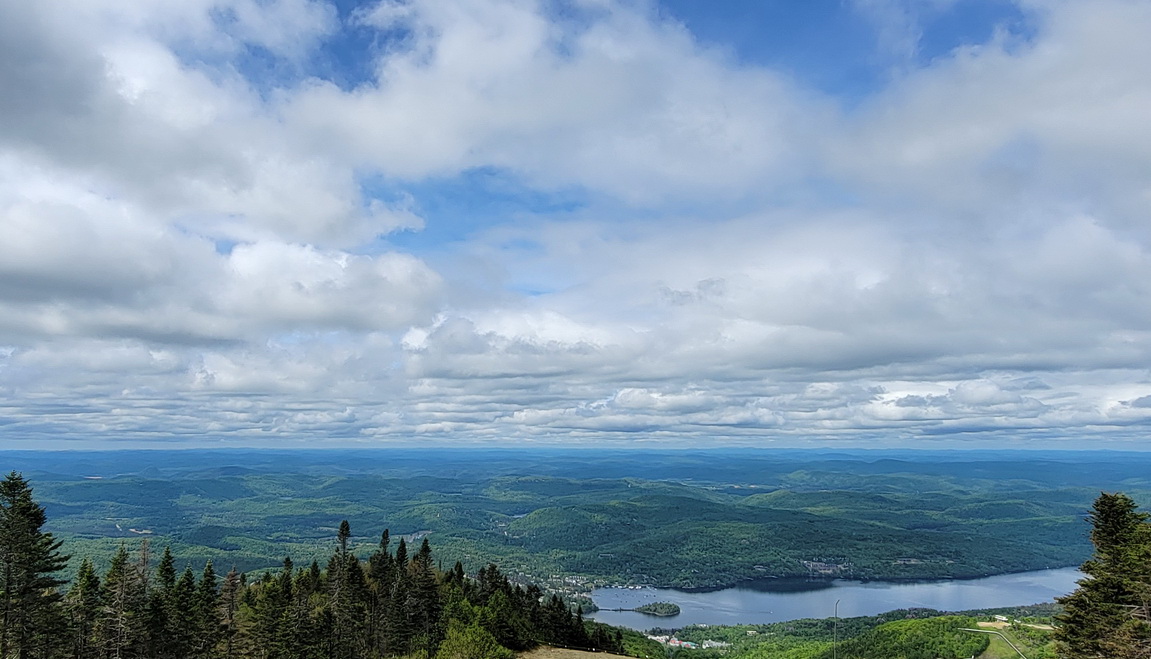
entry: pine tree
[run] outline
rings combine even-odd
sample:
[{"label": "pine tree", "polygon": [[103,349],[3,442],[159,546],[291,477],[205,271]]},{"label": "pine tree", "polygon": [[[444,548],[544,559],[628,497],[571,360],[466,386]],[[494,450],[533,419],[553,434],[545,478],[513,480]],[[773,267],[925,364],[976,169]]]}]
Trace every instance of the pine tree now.
[{"label": "pine tree", "polygon": [[64,615],[61,604],[62,596],[57,589],[65,582],[53,575],[65,567],[68,557],[60,554],[61,542],[41,529],[46,521],[45,510],[34,501],[31,488],[21,475],[12,471],[0,484],[0,657],[17,657],[21,659],[45,655],[48,648],[60,640]]}]

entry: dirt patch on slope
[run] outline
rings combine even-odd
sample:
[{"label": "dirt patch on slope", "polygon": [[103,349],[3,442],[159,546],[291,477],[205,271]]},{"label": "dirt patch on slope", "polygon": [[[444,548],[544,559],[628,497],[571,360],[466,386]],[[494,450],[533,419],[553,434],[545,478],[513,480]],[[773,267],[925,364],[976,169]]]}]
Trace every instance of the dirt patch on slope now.
[{"label": "dirt patch on slope", "polygon": [[540,647],[519,655],[520,659],[604,659],[619,656],[605,653],[597,653],[559,648],[547,646]]}]

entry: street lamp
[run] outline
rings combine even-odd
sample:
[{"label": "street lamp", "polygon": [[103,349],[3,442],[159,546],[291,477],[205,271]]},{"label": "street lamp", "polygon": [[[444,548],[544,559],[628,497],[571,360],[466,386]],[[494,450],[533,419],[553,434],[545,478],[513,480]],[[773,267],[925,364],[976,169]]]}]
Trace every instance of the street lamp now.
[{"label": "street lamp", "polygon": [[839,599],[836,599],[834,607],[833,632],[833,659],[837,659],[837,645],[838,611]]}]

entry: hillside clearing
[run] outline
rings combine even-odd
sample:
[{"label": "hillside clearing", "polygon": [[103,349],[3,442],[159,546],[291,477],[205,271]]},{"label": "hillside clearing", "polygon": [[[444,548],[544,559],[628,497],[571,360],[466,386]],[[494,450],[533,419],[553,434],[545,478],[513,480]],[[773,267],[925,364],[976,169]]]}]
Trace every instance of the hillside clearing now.
[{"label": "hillside clearing", "polygon": [[614,655],[553,647],[549,646],[543,646],[519,655],[520,659],[603,659]]}]

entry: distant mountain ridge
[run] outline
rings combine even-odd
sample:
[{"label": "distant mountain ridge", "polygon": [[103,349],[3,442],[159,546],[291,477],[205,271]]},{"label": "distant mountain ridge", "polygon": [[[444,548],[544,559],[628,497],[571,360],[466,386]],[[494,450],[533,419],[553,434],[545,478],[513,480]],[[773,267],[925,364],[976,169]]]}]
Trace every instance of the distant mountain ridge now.
[{"label": "distant mountain ridge", "polygon": [[170,543],[179,558],[193,563],[222,554],[245,570],[274,567],[287,552],[302,559],[321,555],[334,518],[348,518],[356,529],[387,524],[401,535],[430,530],[442,556],[474,570],[490,560],[536,578],[576,574],[586,581],[711,588],[765,576],[807,576],[806,561],[844,565],[838,576],[878,579],[965,577],[1079,564],[1090,550],[1082,520],[1099,489],[1121,486],[1138,500],[1151,498],[1151,455],[1134,453],[840,451],[832,452],[731,450],[701,451],[446,449],[374,450],[42,452],[0,452],[0,457],[33,475],[55,532],[87,553],[108,556],[133,528],[151,530],[156,543]]}]

